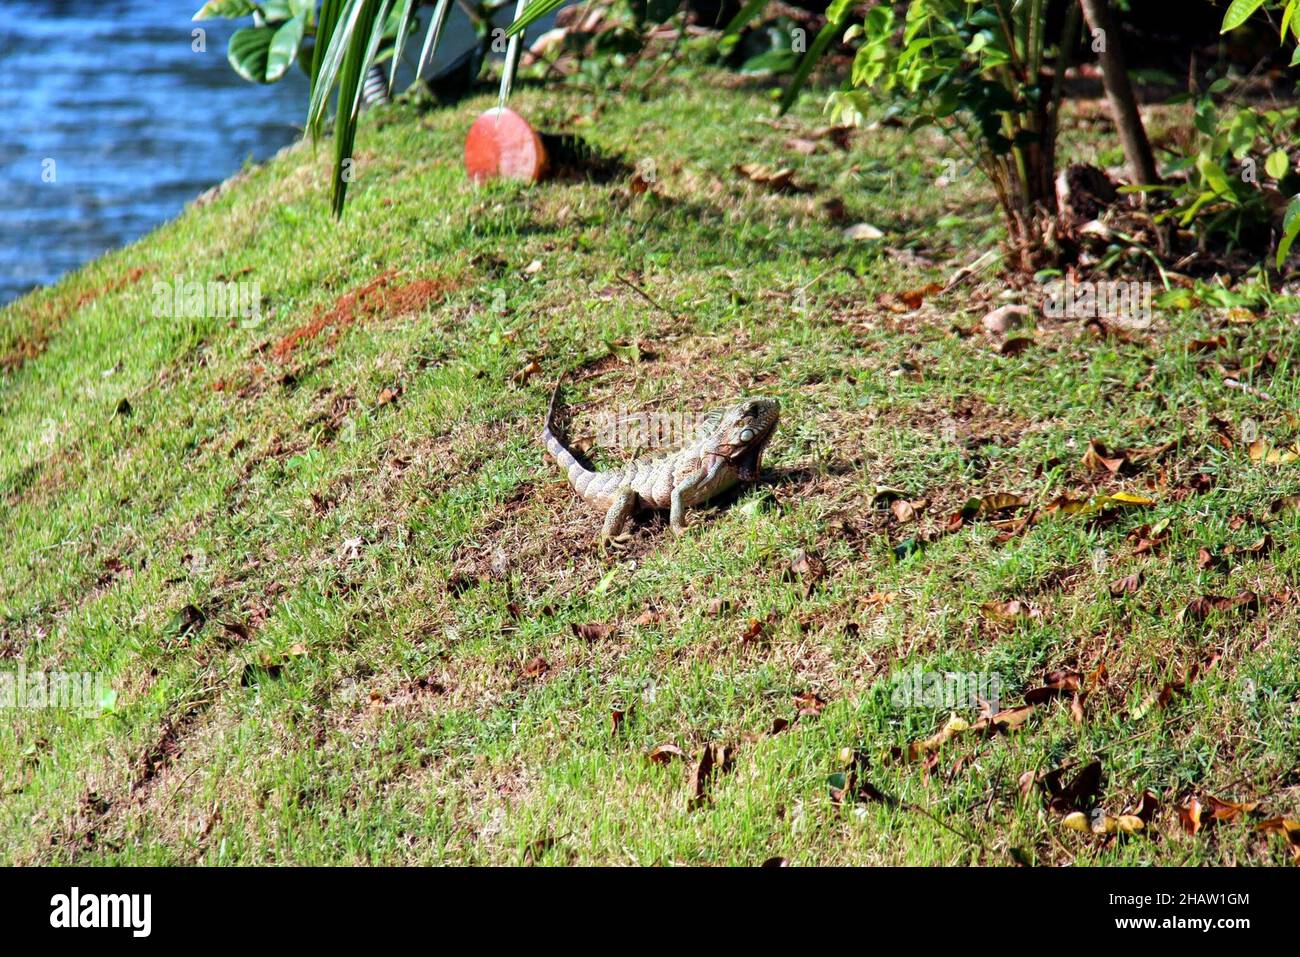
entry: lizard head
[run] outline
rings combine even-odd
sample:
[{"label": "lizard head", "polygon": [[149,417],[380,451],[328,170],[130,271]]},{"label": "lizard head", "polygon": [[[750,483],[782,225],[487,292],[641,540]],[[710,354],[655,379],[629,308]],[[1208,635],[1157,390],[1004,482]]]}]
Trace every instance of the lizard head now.
[{"label": "lizard head", "polygon": [[772,436],[779,418],[779,403],[774,399],[752,398],[738,403],[725,411],[719,423],[713,442],[715,453],[727,459],[741,480],[750,481],[758,477],[761,456]]}]

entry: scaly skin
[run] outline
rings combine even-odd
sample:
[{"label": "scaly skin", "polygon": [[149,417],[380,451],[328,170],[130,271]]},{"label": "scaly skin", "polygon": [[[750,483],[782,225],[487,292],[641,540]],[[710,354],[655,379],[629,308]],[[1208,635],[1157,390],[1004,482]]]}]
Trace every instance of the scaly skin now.
[{"label": "scaly skin", "polygon": [[757,479],[762,454],[775,429],[779,416],[779,405],[775,400],[756,398],[744,400],[707,418],[705,426],[680,450],[643,458],[613,470],[595,472],[582,465],[555,430],[555,414],[560,387],[557,383],[542,435],[543,444],[566,474],[570,484],[583,500],[606,514],[600,538],[604,541],[619,539],[634,513],[641,509],[669,509],[671,530],[678,535],[686,529],[685,510],[703,503],[740,482]]}]

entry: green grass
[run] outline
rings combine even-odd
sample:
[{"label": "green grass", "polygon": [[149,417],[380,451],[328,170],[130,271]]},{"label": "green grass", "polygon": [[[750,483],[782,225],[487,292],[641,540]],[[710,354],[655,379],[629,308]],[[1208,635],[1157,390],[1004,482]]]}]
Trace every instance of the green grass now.
[{"label": "green grass", "polygon": [[[1297,514],[1268,506],[1300,488],[1300,465],[1253,464],[1239,435],[1247,418],[1281,446],[1295,439],[1295,331],[1286,301],[1265,295],[1247,323],[1230,323],[1203,289],[1130,341],[1092,337],[1078,321],[1039,321],[1031,349],[1002,357],[978,321],[1012,287],[988,272],[906,312],[878,299],[945,277],[998,242],[999,217],[974,174],[942,189],[944,143],[890,128],[856,134],[851,150],[795,154],[785,142],[823,122],[810,97],[784,129],[768,124],[769,100],[704,77],[647,102],[555,90],[520,94],[519,107],[545,128],[567,128],[657,176],[651,193],[630,192],[625,180],[472,188],[458,166],[463,132],[486,98],[437,114],[399,105],[364,122],[347,218],[328,218],[325,151],[296,150],[253,172],[215,200],[0,313],[0,665],[107,675],[117,702],[98,718],[56,709],[11,711],[0,729],[0,860],[23,863],[700,863],[1111,864],[1285,863],[1289,850],[1242,819],[1187,835],[1175,809],[1193,795],[1260,802],[1259,814],[1296,816],[1300,806],[1300,634],[1293,602],[1187,619],[1179,611],[1200,594],[1282,594],[1295,583]],[[605,409],[697,410],[749,392],[780,398],[784,416],[759,486],[699,513],[679,541],[656,518],[642,523],[627,555],[605,558],[594,544],[600,518],[576,500],[536,442],[550,383],[571,371],[576,434]],[[931,768],[889,760],[890,750],[935,733],[951,709],[891,704],[891,679],[906,669],[997,673],[1008,707],[1057,668],[1089,673],[1107,666],[1076,724],[1064,699],[1041,706],[1017,732],[953,738]],[[1162,801],[1146,835],[1106,839],[1070,832],[1021,776],[1097,759],[1105,769],[1099,805],[1117,815],[1150,788]],[[988,520],[941,533],[969,496],[1014,491],[1043,507],[1058,495],[1124,491],[1156,500],[1101,521],[1047,512],[1006,542]],[[259,281],[264,320],[154,317],[154,281]],[[894,801],[834,804],[826,786],[847,747],[869,756],[866,778]],[[1127,476],[1098,478],[1079,463],[1092,438],[1121,450],[1177,443]],[[367,310],[290,348],[280,340],[390,270]],[[744,162],[791,166],[812,192],[776,194],[731,171]],[[690,767],[708,742],[739,747],[693,808]],[[887,234],[882,242],[847,241],[821,205],[832,196]],[[1249,365],[1271,350],[1277,367],[1254,380],[1273,400],[1227,387],[1215,366]],[[1199,569],[1197,549],[1249,544],[1270,531],[1275,548]],[[929,504],[905,525],[872,498],[883,485]],[[812,586],[785,573],[800,548],[822,557],[828,574]],[[1213,653],[1218,661],[1161,708],[1145,701]],[[1167,518],[1169,538],[1154,555],[1135,555],[1131,532]],[[809,691],[827,702],[777,735],[767,733]],[[1001,622],[982,606],[1018,598],[1033,615]],[[1138,592],[1112,598],[1108,583],[1141,569]],[[658,744],[680,746],[688,761],[649,762]],[[1229,342],[1209,355],[1188,346],[1223,331]],[[187,604],[205,616],[197,630],[178,627]],[[430,279],[424,298],[394,291]]]}]

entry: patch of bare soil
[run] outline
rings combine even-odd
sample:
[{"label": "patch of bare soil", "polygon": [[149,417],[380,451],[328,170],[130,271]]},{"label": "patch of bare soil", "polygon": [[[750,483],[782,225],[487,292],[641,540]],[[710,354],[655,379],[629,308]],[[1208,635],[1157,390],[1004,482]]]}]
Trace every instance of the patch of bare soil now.
[{"label": "patch of bare soil", "polygon": [[395,270],[387,270],[365,284],[340,295],[330,308],[316,313],[311,320],[288,333],[271,347],[271,356],[280,361],[288,360],[303,344],[315,339],[328,329],[334,337],[356,322],[366,322],[389,317],[418,314],[434,301],[441,301],[457,284],[445,279],[420,279],[399,284]]},{"label": "patch of bare soil", "polygon": [[134,284],[151,270],[143,267],[134,267],[122,275],[100,286],[82,292],[74,298],[70,295],[43,302],[31,318],[30,328],[19,335],[15,343],[4,353],[0,355],[0,372],[13,372],[44,352],[51,337],[74,312],[92,303],[103,296],[120,291]]}]

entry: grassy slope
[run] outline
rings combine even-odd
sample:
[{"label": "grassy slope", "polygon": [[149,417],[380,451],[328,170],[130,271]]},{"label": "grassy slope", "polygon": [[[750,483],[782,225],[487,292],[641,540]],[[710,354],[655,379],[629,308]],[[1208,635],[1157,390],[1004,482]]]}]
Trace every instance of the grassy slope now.
[{"label": "grassy slope", "polygon": [[[467,121],[486,101],[423,117],[401,107],[366,125],[349,215],[339,227],[327,221],[321,157],[301,149],[257,171],[217,201],[5,310],[0,320],[0,492],[0,651],[8,665],[108,672],[119,697],[112,715],[23,712],[0,728],[0,860],[23,862],[445,862],[754,863],[777,854],[797,863],[1283,862],[1286,850],[1237,822],[1191,838],[1178,828],[1173,803],[1194,792],[1263,802],[1262,812],[1296,814],[1300,645],[1290,607],[1181,622],[1177,612],[1199,593],[1279,592],[1296,576],[1295,519],[1272,522],[1276,551],[1199,571],[1196,549],[1252,542],[1262,532],[1230,523],[1296,488],[1295,469],[1261,466],[1213,441],[1211,414],[1285,439],[1297,388],[1289,317],[1231,326],[1225,365],[1274,350],[1273,404],[1225,387],[1186,343],[1218,331],[1221,311],[1165,314],[1152,335],[1129,342],[1091,338],[1074,323],[1041,324],[1036,346],[1012,358],[951,325],[975,326],[1000,286],[969,284],[909,314],[877,306],[876,297],[941,275],[881,245],[964,261],[994,242],[997,218],[974,176],[939,190],[940,147],[890,130],[857,136],[852,153],[792,154],[753,93],[681,89],[650,102],[598,101],[571,91],[521,95],[522,109],[658,171],[655,193],[630,196],[621,183],[471,189],[455,163]],[[571,390],[581,417],[612,406],[691,410],[746,391],[779,396],[785,413],[764,483],[675,540],[651,521],[620,563],[593,548],[598,519],[575,501],[534,443],[549,381],[579,366],[594,374]],[[933,769],[884,761],[884,753],[941,727],[944,709],[892,707],[887,679],[903,667],[999,671],[1014,701],[1053,669],[1106,663],[1110,682],[1089,697],[1082,726],[1060,702],[1040,708],[1017,734],[951,742]],[[930,498],[920,528],[934,529],[970,495],[1011,490],[1044,503],[1060,492],[1127,488],[1159,499],[1103,525],[1053,515],[1002,545],[989,523],[972,524],[899,561],[893,547],[915,533],[869,503],[877,484]],[[1105,842],[1069,832],[1017,785],[1021,774],[1098,757],[1106,770],[1101,803],[1115,814],[1148,787],[1164,798],[1151,837]],[[153,318],[152,281],[175,276],[259,280],[271,314],[263,323]],[[711,804],[690,810],[686,764],[652,765],[645,753],[666,742],[696,753],[705,742],[740,744],[734,765],[711,781]],[[834,806],[825,785],[846,745],[872,754],[871,782],[906,805]],[[1123,448],[1178,442],[1163,461],[1127,478],[1098,482],[1078,462],[1089,437]],[[390,269],[372,315],[277,353],[279,339]],[[792,163],[817,193],[775,195],[729,172],[736,161]],[[846,242],[820,208],[833,195],[891,235],[886,244]],[[1161,710],[1140,703],[1213,651],[1221,660]],[[821,554],[830,572],[811,592],[782,574],[799,547]],[[1156,556],[1134,557],[1129,532],[1168,517],[1171,536]],[[448,290],[412,314],[393,288],[427,278]],[[828,703],[778,735],[763,734],[810,690]],[[1018,597],[1035,617],[996,622],[980,606]],[[178,636],[173,616],[189,603],[207,615],[201,630]],[[1143,568],[1138,593],[1112,599],[1106,584]],[[1216,481],[1206,495],[1178,491],[1198,471]],[[765,640],[741,641],[750,618],[768,621]],[[574,624],[613,625],[605,637],[578,637]],[[514,381],[534,357],[544,372]]]}]

